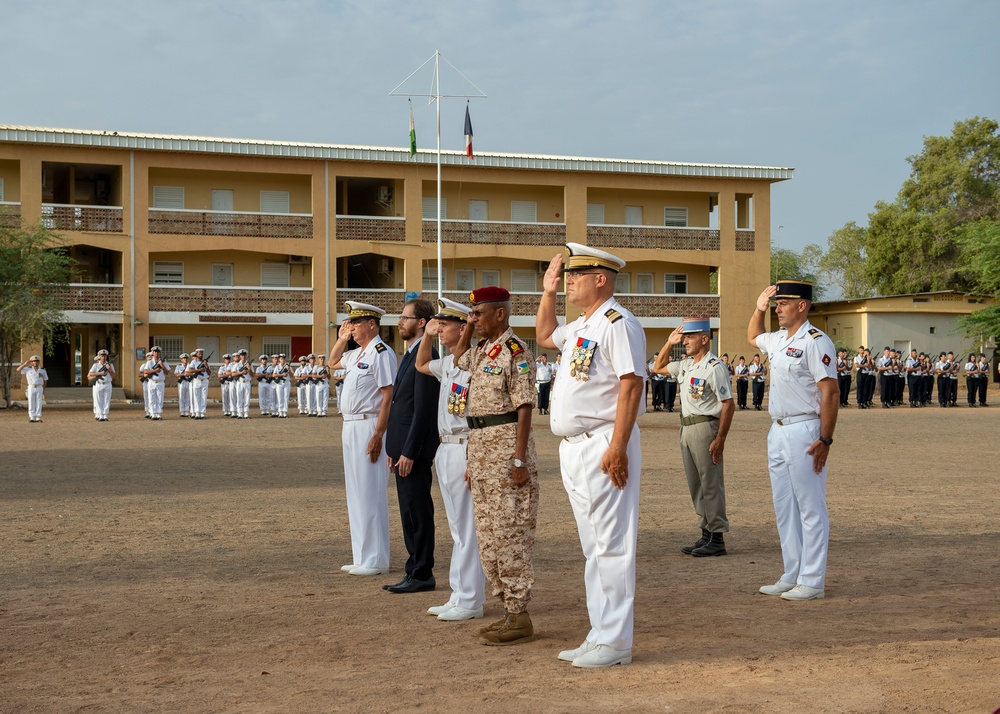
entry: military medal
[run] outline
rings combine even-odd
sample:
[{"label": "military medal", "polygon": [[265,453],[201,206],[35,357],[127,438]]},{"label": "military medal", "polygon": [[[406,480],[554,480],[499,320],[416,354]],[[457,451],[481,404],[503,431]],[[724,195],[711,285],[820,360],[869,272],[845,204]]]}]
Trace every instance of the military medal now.
[{"label": "military medal", "polygon": [[570,360],[570,375],[574,377],[579,381],[588,381],[590,366],[592,363],[594,353],[597,347],[597,343],[593,341],[582,338],[578,338],[576,346],[573,349]]},{"label": "military medal", "polygon": [[690,396],[695,399],[700,399],[704,397],[705,388],[706,384],[706,380],[692,377],[690,380]]},{"label": "military medal", "polygon": [[464,415],[467,398],[468,388],[457,383],[453,383],[451,391],[448,400],[448,412],[459,416]]}]

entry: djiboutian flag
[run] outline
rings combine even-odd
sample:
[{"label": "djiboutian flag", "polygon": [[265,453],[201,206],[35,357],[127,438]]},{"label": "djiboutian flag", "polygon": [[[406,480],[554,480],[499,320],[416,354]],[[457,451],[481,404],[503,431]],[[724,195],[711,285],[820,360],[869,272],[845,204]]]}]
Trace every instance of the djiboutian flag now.
[{"label": "djiboutian flag", "polygon": [[409,112],[409,154],[412,158],[417,152],[416,136],[414,120],[412,108],[412,103],[410,103]]},{"label": "djiboutian flag", "polygon": [[466,154],[469,159],[474,159],[473,150],[473,132],[468,103],[467,105],[465,119],[465,128]]}]

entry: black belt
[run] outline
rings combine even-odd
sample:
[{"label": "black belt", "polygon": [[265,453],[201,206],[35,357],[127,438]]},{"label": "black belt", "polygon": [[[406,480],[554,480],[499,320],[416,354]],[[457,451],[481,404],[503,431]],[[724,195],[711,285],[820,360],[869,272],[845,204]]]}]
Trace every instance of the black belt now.
[{"label": "black belt", "polygon": [[477,429],[517,422],[518,418],[517,411],[502,414],[490,415],[472,417],[467,415],[466,420],[470,429]]}]

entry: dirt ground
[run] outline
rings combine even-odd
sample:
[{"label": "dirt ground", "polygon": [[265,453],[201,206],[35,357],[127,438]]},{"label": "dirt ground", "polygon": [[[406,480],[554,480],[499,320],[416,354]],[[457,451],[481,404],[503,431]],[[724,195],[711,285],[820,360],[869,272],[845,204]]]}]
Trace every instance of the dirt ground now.
[{"label": "dirt ground", "polygon": [[[161,423],[148,422],[140,408],[114,405],[109,423],[97,423],[88,408],[47,408],[43,424],[29,424],[23,409],[0,412],[0,712],[578,712],[990,712],[1000,705],[1000,488],[1000,403],[989,409],[844,410],[837,430],[828,489],[832,529],[826,600],[794,604],[756,593],[782,572],[764,453],[768,414],[738,411],[726,450],[730,532],[728,557],[693,559],[678,550],[697,535],[677,449],[677,414],[650,413],[641,418],[643,454],[634,663],[605,670],[580,670],[556,659],[558,650],[578,645],[588,630],[579,542],[558,473],[557,444],[542,416],[535,423],[542,478],[532,614],[539,640],[521,647],[491,648],[476,644],[480,620],[445,624],[423,612],[447,599],[447,563],[451,546],[438,493],[438,592],[392,596],[378,586],[398,580],[405,557],[390,483],[393,573],[381,578],[355,578],[338,570],[350,557],[338,418],[224,420],[217,405],[205,424],[177,418],[174,406]],[[497,606],[489,602],[486,618],[496,619]]]}]

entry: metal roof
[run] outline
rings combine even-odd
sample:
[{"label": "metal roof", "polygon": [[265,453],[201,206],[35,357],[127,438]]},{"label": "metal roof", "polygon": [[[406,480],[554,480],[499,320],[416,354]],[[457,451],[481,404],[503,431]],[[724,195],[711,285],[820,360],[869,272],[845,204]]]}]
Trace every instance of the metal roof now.
[{"label": "metal roof", "polygon": [[[150,134],[126,132],[33,127],[0,124],[0,142],[92,147],[129,150],[165,151],[328,160],[363,161],[435,165],[436,151],[420,151],[410,158],[408,148],[366,146]],[[442,165],[469,166],[494,168],[573,171],[720,178],[755,179],[780,181],[794,178],[794,168],[578,157],[492,152],[476,152],[474,162],[470,162],[463,151],[442,150]]]}]

